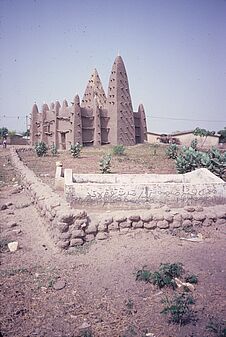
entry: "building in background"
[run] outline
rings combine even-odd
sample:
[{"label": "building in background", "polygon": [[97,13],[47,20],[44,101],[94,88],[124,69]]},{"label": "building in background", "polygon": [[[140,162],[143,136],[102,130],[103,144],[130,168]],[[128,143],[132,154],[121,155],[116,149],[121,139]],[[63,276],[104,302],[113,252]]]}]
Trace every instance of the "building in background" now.
[{"label": "building in background", "polygon": [[96,68],[90,79],[81,102],[79,96],[76,95],[70,105],[65,99],[61,105],[58,101],[49,105],[44,104],[40,113],[36,104],[34,104],[31,115],[30,139],[33,146],[38,141],[43,141],[50,146],[54,143],[58,149],[69,149],[72,144],[79,143],[88,146],[98,146],[104,144],[110,144],[115,145],[120,144],[128,146],[144,142],[147,138],[147,133],[146,118],[144,108],[142,104],[138,106],[138,111],[134,112],[133,110],[126,70],[121,56],[117,56],[113,65],[110,76],[107,97],[104,90]]}]

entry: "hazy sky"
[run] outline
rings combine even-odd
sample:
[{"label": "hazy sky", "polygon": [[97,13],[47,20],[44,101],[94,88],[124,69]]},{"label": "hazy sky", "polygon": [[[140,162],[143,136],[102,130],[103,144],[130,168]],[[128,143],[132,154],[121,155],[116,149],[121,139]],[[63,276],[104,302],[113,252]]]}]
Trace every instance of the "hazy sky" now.
[{"label": "hazy sky", "polygon": [[93,68],[97,68],[106,92],[112,64],[118,53],[122,56],[127,70],[134,110],[137,110],[139,103],[143,103],[146,111],[149,131],[158,132],[169,132],[179,130],[189,130],[197,126],[217,131],[226,125],[226,0],[79,0],[0,0],[1,31],[0,46],[0,125],[19,131],[26,129],[25,116],[30,114],[33,103],[36,101],[40,109],[43,102],[67,99],[69,103],[77,92],[81,99]]}]

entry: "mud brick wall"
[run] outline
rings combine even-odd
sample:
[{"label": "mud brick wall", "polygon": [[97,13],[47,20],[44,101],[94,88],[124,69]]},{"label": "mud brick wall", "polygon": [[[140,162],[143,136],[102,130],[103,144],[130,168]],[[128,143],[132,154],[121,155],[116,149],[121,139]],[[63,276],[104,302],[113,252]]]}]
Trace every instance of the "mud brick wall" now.
[{"label": "mud brick wall", "polygon": [[72,209],[68,203],[62,198],[57,195],[49,186],[41,182],[33,172],[22,163],[17,152],[11,148],[11,154],[12,162],[18,170],[23,182],[23,184],[29,193],[35,206],[45,221],[46,227],[49,233],[57,247],[62,250],[73,250],[75,246],[80,246],[87,242],[94,240],[101,240],[108,239],[114,233],[125,234],[140,230],[147,231],[166,231],[170,233],[175,229],[194,229],[203,226],[226,224],[226,210],[224,205],[218,205],[210,207],[200,207],[187,206],[183,208],[173,209],[166,207],[160,209],[140,210],[128,210],[117,212],[112,212],[112,214],[87,214],[86,210],[82,210]]}]

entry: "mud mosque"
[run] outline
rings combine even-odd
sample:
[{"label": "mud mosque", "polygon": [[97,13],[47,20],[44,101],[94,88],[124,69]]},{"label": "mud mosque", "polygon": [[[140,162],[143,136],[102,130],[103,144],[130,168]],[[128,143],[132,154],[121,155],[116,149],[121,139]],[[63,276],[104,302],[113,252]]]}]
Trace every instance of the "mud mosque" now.
[{"label": "mud mosque", "polygon": [[31,115],[31,145],[35,145],[36,142],[43,141],[50,146],[54,143],[59,150],[68,149],[77,142],[85,146],[97,146],[105,144],[110,144],[114,145],[121,144],[127,146],[134,145],[138,143],[142,143],[146,140],[147,134],[146,118],[144,108],[142,104],[139,105],[138,110],[134,112],[133,110],[129,87],[128,79],[124,63],[121,56],[117,56],[114,62],[110,76],[107,97],[106,95],[96,68],[88,83],[81,103],[78,95],[76,95],[70,105],[65,99],[61,105],[58,101],[49,105],[44,104],[40,113],[36,104],[34,104]]}]

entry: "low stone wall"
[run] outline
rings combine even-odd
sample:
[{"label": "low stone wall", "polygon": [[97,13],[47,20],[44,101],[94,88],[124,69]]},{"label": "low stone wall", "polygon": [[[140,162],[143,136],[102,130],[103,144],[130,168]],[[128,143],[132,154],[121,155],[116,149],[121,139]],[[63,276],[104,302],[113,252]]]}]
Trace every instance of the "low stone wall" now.
[{"label": "low stone wall", "polygon": [[51,189],[51,187],[43,183],[28,167],[23,164],[18,155],[19,151],[25,151],[25,149],[15,151],[12,147],[11,152],[11,156],[12,164],[16,167],[20,174],[23,185],[28,191],[35,206],[45,221],[47,229],[50,235],[54,241],[57,246],[62,249],[67,249],[71,243],[68,239],[67,241],[65,232],[74,226],[75,221],[82,221],[87,222],[87,213],[83,210],[75,210],[70,207],[68,203]]},{"label": "low stone wall", "polygon": [[192,205],[207,206],[221,204],[226,204],[226,183],[204,168],[202,168],[182,175],[174,174],[163,174],[159,175],[155,174],[112,174],[108,175],[94,174],[73,174],[71,169],[64,169],[64,186],[65,198],[73,207],[80,204],[101,205],[107,205],[109,204],[145,208],[152,206],[153,204],[166,205],[173,207],[183,207],[187,205]]},{"label": "low stone wall", "polygon": [[72,209],[68,203],[51,189],[48,185],[44,184],[28,167],[23,164],[15,150],[11,149],[12,162],[19,172],[21,176],[24,186],[29,193],[35,206],[45,221],[48,232],[54,241],[57,247],[61,249],[72,250],[76,247],[96,239],[101,240],[107,239],[112,233],[125,234],[134,231],[143,230],[148,231],[161,230],[159,231],[178,229],[196,228],[202,226],[210,226],[214,224],[219,224],[226,223],[226,210],[224,204],[206,208],[189,206],[179,209],[170,209],[168,206],[160,209],[138,210],[130,210],[99,214],[93,213],[88,214],[85,210]]}]

